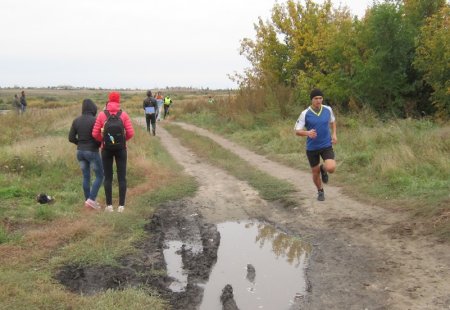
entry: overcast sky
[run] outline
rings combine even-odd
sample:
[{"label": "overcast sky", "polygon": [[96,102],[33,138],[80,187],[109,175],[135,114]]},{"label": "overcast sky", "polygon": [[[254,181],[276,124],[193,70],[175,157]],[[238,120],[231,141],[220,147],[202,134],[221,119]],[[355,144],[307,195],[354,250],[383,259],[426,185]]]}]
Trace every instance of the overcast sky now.
[{"label": "overcast sky", "polygon": [[[253,26],[260,16],[266,21],[276,0],[0,0],[0,87],[10,87],[16,85],[24,87],[40,87],[64,85],[111,88],[137,88],[146,89],[179,86],[216,89],[237,87],[226,75],[241,71],[250,64],[239,53],[240,41],[245,37],[254,38],[255,32]],[[363,16],[366,8],[371,5],[372,0],[334,0],[336,7],[340,4],[349,6],[353,14]]]}]

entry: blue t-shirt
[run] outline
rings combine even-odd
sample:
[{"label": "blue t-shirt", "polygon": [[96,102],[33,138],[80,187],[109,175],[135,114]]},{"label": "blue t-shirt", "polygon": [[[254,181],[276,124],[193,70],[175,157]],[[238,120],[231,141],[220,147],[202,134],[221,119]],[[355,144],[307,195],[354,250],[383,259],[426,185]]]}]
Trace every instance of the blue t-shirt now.
[{"label": "blue t-shirt", "polygon": [[332,142],[330,129],[329,124],[335,122],[335,117],[332,110],[329,106],[325,105],[321,105],[320,111],[316,113],[311,107],[304,110],[300,115],[295,125],[294,130],[303,130],[305,127],[307,131],[308,130],[315,129],[318,136],[314,139],[307,137],[306,146],[307,151],[313,151],[322,149],[327,148],[332,146]]}]

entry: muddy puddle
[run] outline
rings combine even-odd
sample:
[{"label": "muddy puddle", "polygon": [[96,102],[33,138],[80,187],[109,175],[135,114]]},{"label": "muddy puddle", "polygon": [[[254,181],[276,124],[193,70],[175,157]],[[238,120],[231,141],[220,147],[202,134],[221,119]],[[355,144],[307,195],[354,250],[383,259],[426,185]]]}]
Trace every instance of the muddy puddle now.
[{"label": "muddy puddle", "polygon": [[[122,258],[122,267],[116,268],[105,266],[91,267],[67,266],[58,272],[56,278],[74,292],[91,295],[109,289],[122,289],[128,286],[149,286],[157,291],[171,303],[172,309],[222,309],[222,304],[231,300],[241,309],[298,309],[307,292],[305,269],[311,250],[310,246],[299,238],[291,236],[270,224],[255,220],[233,221],[216,224],[205,223],[200,214],[183,215],[184,204],[180,202],[162,208],[157,212],[146,226],[150,238],[137,246],[141,249],[140,254]],[[228,284],[233,291],[224,297],[224,289]],[[102,281],[98,281],[98,275],[102,275]]]},{"label": "muddy puddle", "polygon": [[[288,309],[296,304],[304,298],[306,291],[306,284],[304,273],[310,249],[309,245],[296,238],[287,235],[269,224],[257,221],[242,221],[238,222],[227,222],[216,225],[220,236],[220,243],[217,253],[217,260],[211,271],[208,280],[204,283],[196,283],[204,290],[200,309],[222,309],[221,296],[223,288],[228,284],[232,286],[235,303],[242,309]],[[165,243],[164,257],[167,265],[167,274],[175,280],[168,287],[175,292],[185,291],[188,281],[188,273],[183,268],[182,258],[183,242],[171,240]],[[183,244],[187,248],[200,252],[197,244]]]},{"label": "muddy puddle", "polygon": [[287,309],[295,304],[305,296],[306,284],[304,273],[308,255],[310,251],[309,246],[298,239],[291,237],[268,224],[254,221],[247,221],[243,222],[230,222],[219,224],[218,229],[221,236],[221,243],[218,250],[218,258],[204,289],[204,295],[200,309],[220,309],[220,293],[227,283],[232,286],[236,303],[241,309]]}]

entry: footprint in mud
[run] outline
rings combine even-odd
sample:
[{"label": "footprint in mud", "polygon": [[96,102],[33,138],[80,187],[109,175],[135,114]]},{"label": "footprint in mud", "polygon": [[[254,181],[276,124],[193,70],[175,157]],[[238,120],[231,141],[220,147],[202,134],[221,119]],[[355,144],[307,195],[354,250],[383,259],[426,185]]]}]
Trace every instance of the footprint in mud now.
[{"label": "footprint in mud", "polygon": [[223,288],[222,292],[222,296],[221,294],[220,300],[223,306],[222,310],[239,310],[239,309],[234,299],[233,294],[233,289],[231,285],[229,284],[228,284]]},{"label": "footprint in mud", "polygon": [[255,281],[256,273],[255,267],[253,265],[249,264],[247,264],[247,274],[246,278],[252,283],[256,282]]}]

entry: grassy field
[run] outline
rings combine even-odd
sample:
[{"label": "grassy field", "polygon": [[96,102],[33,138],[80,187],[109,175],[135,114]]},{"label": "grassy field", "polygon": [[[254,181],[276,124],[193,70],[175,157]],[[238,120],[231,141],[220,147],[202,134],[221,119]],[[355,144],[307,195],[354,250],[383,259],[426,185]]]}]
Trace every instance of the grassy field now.
[{"label": "grassy field", "polygon": [[[2,201],[0,208],[0,309],[141,309],[143,304],[153,309],[167,309],[165,301],[143,289],[131,288],[121,291],[110,291],[92,296],[82,296],[70,293],[52,277],[61,266],[68,264],[84,266],[117,265],[119,258],[136,250],[134,244],[144,237],[144,227],[158,203],[194,194],[197,187],[196,182],[182,172],[181,167],[172,160],[156,139],[151,139],[142,127],[135,126],[136,136],[129,142],[128,189],[126,210],[124,214],[84,211],[84,199],[81,186],[81,173],[75,156],[76,146],[68,142],[67,136],[72,120],[81,113],[82,98],[93,98],[99,107],[107,100],[106,92],[65,92],[34,94],[30,91],[28,95],[29,108],[22,117],[10,112],[0,117],[4,131],[0,137],[0,194]],[[142,94],[131,95],[124,93],[123,98],[123,108],[133,114],[137,114],[142,103]],[[35,196],[42,192],[55,197],[55,203],[41,205],[36,202]],[[117,184],[113,184],[113,199],[117,207]],[[99,194],[99,201],[104,205],[104,194],[102,188]],[[2,96],[10,96],[2,92]]]},{"label": "grassy field", "polygon": [[[139,251],[135,245],[145,237],[144,226],[159,203],[195,194],[197,185],[194,179],[184,174],[180,166],[174,162],[158,141],[148,136],[144,129],[135,125],[136,135],[128,144],[128,193],[125,213],[88,212],[83,206],[84,200],[81,184],[81,173],[75,156],[76,146],[68,142],[67,137],[72,120],[81,113],[81,103],[84,98],[92,98],[100,110],[107,99],[107,91],[61,91],[27,90],[28,108],[24,115],[16,115],[13,111],[0,116],[4,130],[0,138],[0,195],[3,202],[0,209],[0,309],[141,309],[143,304],[152,309],[168,309],[168,303],[147,288],[129,288],[122,291],[107,291],[90,297],[71,293],[53,277],[62,266],[118,266],[122,257]],[[268,199],[289,203],[289,186],[252,169],[230,153],[220,151],[212,155],[227,154],[226,160],[230,161],[229,168],[240,171],[240,178],[248,180],[263,192]],[[122,107],[133,117],[142,116],[142,101],[146,92],[122,92]],[[190,137],[191,148],[206,149],[211,142],[199,137]],[[38,204],[34,198],[40,193],[45,193],[56,198],[53,204]],[[198,94],[173,94],[174,102],[198,99]],[[0,98],[6,103],[17,91],[0,91]],[[117,184],[113,185],[113,201],[117,206]],[[99,194],[99,202],[104,206],[104,196],[102,188]],[[268,187],[284,189],[270,192],[263,189]],[[177,115],[177,105],[172,113]]]},{"label": "grassy field", "polygon": [[[117,265],[120,258],[137,250],[135,246],[145,235],[143,227],[160,202],[195,194],[197,185],[193,178],[187,176],[156,139],[151,139],[143,129],[135,125],[136,135],[129,143],[128,195],[125,214],[84,212],[80,170],[75,157],[76,147],[68,142],[67,137],[71,121],[81,113],[81,103],[84,98],[91,98],[101,110],[106,101],[107,91],[61,91],[27,90],[29,107],[25,115],[19,116],[11,112],[0,116],[3,131],[0,137],[0,220],[0,309],[140,309],[144,303],[151,309],[167,309],[167,303],[152,292],[137,288],[106,292],[92,296],[83,296],[70,293],[52,277],[60,267],[69,264],[84,266]],[[450,240],[450,127],[436,124],[429,120],[402,120],[382,122],[366,112],[357,116],[337,114],[339,143],[336,147],[338,170],[332,177],[331,184],[341,185],[353,196],[399,210],[407,210],[428,225],[430,232]],[[215,104],[207,104],[208,93],[187,93],[173,94],[174,104],[170,118],[194,123],[220,133],[271,158],[297,168],[308,169],[304,151],[304,140],[295,137],[292,130],[297,115],[285,120],[274,120],[269,111],[253,116],[236,106],[231,93],[214,93]],[[288,205],[291,188],[285,184],[249,167],[238,158],[206,139],[186,132],[175,126],[167,126],[170,131],[183,138],[184,143],[210,161],[251,184],[268,200],[279,200]],[[122,107],[132,116],[142,116],[142,102],[146,92],[122,92]],[[40,205],[35,201],[35,196],[42,192],[55,197],[55,203]],[[0,98],[4,102],[9,102],[16,90],[1,90]],[[114,201],[117,206],[117,184],[113,184]],[[98,199],[104,205],[102,189]]]},{"label": "grassy field", "polygon": [[[341,114],[335,110],[337,121],[338,143],[335,147],[338,168],[331,178],[331,185],[342,186],[348,194],[358,199],[390,208],[411,212],[415,220],[425,224],[429,232],[450,241],[450,123],[438,124],[429,119],[402,119],[382,121],[369,112],[363,110],[353,114]],[[242,99],[224,96],[217,98],[214,104],[209,104],[204,96],[193,100],[184,100],[176,116],[178,120],[192,123],[223,135],[270,158],[293,167],[310,170],[305,153],[305,139],[295,136],[293,130],[294,124],[302,110],[308,106],[300,106],[294,111],[290,111],[290,117],[280,118],[276,109],[261,109],[256,113],[249,113],[250,109],[259,110],[252,106],[246,107]]]}]

